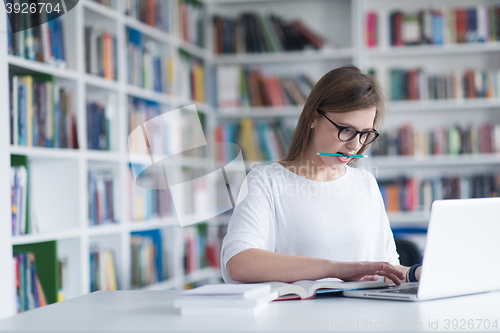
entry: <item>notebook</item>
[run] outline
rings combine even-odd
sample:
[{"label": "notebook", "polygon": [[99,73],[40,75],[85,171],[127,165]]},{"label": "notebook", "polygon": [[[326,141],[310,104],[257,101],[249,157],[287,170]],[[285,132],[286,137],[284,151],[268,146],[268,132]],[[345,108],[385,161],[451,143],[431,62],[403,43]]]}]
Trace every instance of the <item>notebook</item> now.
[{"label": "notebook", "polygon": [[412,283],[404,283],[399,286],[392,286],[383,290],[355,291],[344,291],[343,296],[351,297],[409,301],[415,301],[428,300],[500,290],[500,278],[493,278],[500,276],[500,265],[491,263],[497,263],[500,250],[500,198],[481,198],[477,199],[461,199],[435,200],[432,205],[425,249],[423,259],[420,281]]}]

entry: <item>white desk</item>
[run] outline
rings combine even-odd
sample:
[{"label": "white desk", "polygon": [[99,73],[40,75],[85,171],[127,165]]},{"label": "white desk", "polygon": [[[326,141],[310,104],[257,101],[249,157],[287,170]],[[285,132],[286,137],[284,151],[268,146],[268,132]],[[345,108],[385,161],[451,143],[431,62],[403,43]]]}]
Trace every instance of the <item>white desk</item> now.
[{"label": "white desk", "polygon": [[[311,300],[300,300],[278,301],[270,303],[265,311],[254,316],[181,316],[178,309],[172,307],[177,291],[116,291],[112,292],[97,292],[14,316],[0,321],[0,332],[256,332],[335,331],[364,332],[374,331],[415,332],[424,330],[433,332],[466,331],[475,331],[500,332],[500,292],[496,292],[430,301],[412,303],[393,301],[371,300],[326,296]],[[446,329],[446,319],[473,320],[472,330],[465,325],[466,329]],[[496,319],[499,327],[487,330],[480,326],[478,319],[489,320],[491,326]],[[435,329],[429,327],[429,323],[436,324],[440,325]]]}]

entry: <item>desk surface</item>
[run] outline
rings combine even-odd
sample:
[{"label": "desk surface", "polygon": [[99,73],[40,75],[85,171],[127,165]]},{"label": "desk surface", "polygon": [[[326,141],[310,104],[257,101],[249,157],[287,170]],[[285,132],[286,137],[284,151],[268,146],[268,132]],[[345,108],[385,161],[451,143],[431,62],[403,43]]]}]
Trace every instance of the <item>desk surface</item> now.
[{"label": "desk surface", "polygon": [[[434,332],[453,331],[475,331],[500,332],[500,292],[495,292],[422,302],[406,302],[347,298],[329,295],[321,295],[317,299],[280,301],[271,302],[264,311],[256,315],[210,316],[181,316],[178,309],[173,308],[173,301],[178,291],[108,291],[93,293],[14,316],[0,321],[0,332],[275,332],[312,331],[339,331],[362,332],[376,331],[413,332],[425,330]],[[453,319],[458,320],[456,329],[453,329]],[[496,319],[497,328],[492,327]],[[489,322],[490,328],[484,327]]]}]

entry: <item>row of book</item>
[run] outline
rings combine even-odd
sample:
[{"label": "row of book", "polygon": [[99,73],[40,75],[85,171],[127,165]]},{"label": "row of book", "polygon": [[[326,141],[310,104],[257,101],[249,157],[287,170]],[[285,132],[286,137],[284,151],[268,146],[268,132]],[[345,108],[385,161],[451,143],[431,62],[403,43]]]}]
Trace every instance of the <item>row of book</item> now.
[{"label": "row of book", "polygon": [[11,98],[10,122],[11,130],[11,144],[17,145],[62,148],[79,148],[75,113],[73,111],[74,107],[73,92],[54,81],[51,76],[39,74],[41,75],[14,75],[11,80],[10,92]]},{"label": "row of book", "polygon": [[130,204],[128,210],[129,221],[144,221],[172,216],[174,208],[169,190],[161,189],[165,187],[164,183],[155,185],[158,180],[146,178],[139,181],[143,184],[145,184],[149,181],[148,189],[137,185],[134,181],[134,177],[131,168],[135,166],[132,164],[128,172],[128,196],[130,199]]},{"label": "row of book", "polygon": [[[296,124],[292,119],[283,119],[279,121],[270,122],[253,120],[248,118],[244,118],[238,123],[229,123],[216,126],[215,133],[215,142],[232,142],[237,144],[242,148],[244,159],[250,161],[263,160],[267,161],[278,160],[284,157],[291,143]],[[228,148],[217,149],[216,155],[218,161],[228,161],[232,160],[236,157],[235,153],[237,153],[228,146],[223,146]]]},{"label": "row of book", "polygon": [[127,27],[127,79],[129,84],[143,88],[169,94],[173,93],[175,86],[176,79],[175,72],[176,70],[174,56],[171,49],[166,46],[152,40],[146,39],[141,32]]},{"label": "row of book", "polygon": [[315,83],[308,75],[303,73],[294,75],[265,75],[260,70],[236,66],[218,66],[216,70],[217,82],[217,105],[220,107],[229,107],[250,106],[254,107],[267,106],[303,105],[310,93]]},{"label": "row of book", "polygon": [[[425,45],[443,45],[459,43],[478,43],[495,42],[500,40],[500,6],[491,6],[480,5],[474,6],[442,9],[428,8],[413,12],[397,10],[389,13],[388,17],[389,29],[389,41],[392,46]],[[378,29],[380,25],[386,23],[378,21],[387,19],[375,11],[368,11],[366,17],[367,46],[375,48],[384,36],[380,36]]]},{"label": "row of book", "polygon": [[[132,133],[136,128],[150,120],[155,118],[168,111],[166,107],[155,102],[133,97],[128,97],[128,115],[129,133]],[[172,125],[167,122],[159,120],[160,121],[152,121],[148,123],[148,127],[147,134],[153,154],[160,155],[170,155],[173,148],[172,145],[179,139],[172,137],[175,129]],[[130,136],[129,141],[128,149],[130,153],[143,155],[149,153],[144,145],[142,144],[143,140],[142,138]]]},{"label": "row of book", "polygon": [[216,269],[220,269],[220,250],[222,245],[222,241],[227,231],[227,226],[223,225],[213,226],[209,226],[203,222],[196,225],[183,228],[184,246],[185,250],[183,256],[183,260],[184,270],[186,274],[192,273],[207,267],[211,267]]},{"label": "row of book", "polygon": [[88,193],[89,215],[89,225],[99,225],[111,223],[116,223],[117,219],[115,215],[115,194],[120,193],[116,188],[118,183],[114,179],[113,174],[108,170],[89,170],[88,175]]},{"label": "row of book", "polygon": [[119,286],[118,285],[115,251],[103,249],[92,249],[90,252],[90,291],[93,292],[99,290],[117,290]]},{"label": "row of book", "polygon": [[15,267],[16,287],[17,313],[23,312],[44,306],[48,304],[44,291],[37,272],[34,253],[30,252],[23,252],[14,254]]},{"label": "row of book", "polygon": [[157,229],[132,233],[130,242],[131,248],[131,284],[132,288],[136,289],[160,282],[167,278],[168,274],[164,274],[164,269],[168,266],[164,264],[163,256],[168,254],[164,252],[161,230]]},{"label": "row of book", "polygon": [[[64,25],[61,19],[55,17],[59,15],[55,10],[51,14],[44,10],[33,14],[25,15],[9,15],[7,24],[8,40],[8,53],[22,58],[47,63],[58,67],[65,68],[67,59],[64,36]],[[8,0],[5,2],[18,6],[24,1],[18,0]],[[47,22],[42,24],[39,22]]]},{"label": "row of book", "polygon": [[27,234],[27,225],[26,221],[28,189],[28,172],[26,166],[22,165],[20,166],[11,167],[11,175],[10,179],[11,191],[11,218],[12,234],[13,236]]},{"label": "row of book", "polygon": [[385,203],[385,207],[388,212],[429,212],[433,201],[447,199],[479,198],[496,197],[500,196],[500,174],[476,174],[464,176],[443,176],[439,177],[425,178],[402,176],[395,178],[378,180],[380,190]]},{"label": "row of book", "polygon": [[181,51],[180,56],[179,77],[180,87],[177,87],[177,91],[181,91],[185,100],[200,102],[204,103],[206,101],[205,82],[205,76],[206,78],[204,62],[201,59]]},{"label": "row of book", "polygon": [[461,100],[465,98],[479,98],[500,99],[500,70],[496,69],[482,70],[468,69],[462,72],[458,71],[445,74],[435,74],[425,73],[421,68],[415,69],[398,69],[390,69],[389,78],[391,99],[395,101],[406,100],[419,100],[450,99]]},{"label": "row of book", "polygon": [[86,115],[87,125],[87,149],[100,150],[111,150],[113,146],[112,137],[112,120],[114,117],[116,102],[113,94],[109,94],[106,99],[87,99],[87,111]]},{"label": "row of book", "polygon": [[217,15],[213,17],[214,31],[214,47],[217,54],[246,53],[280,52],[293,51],[308,49],[319,49],[325,45],[325,39],[321,36],[309,28],[300,20],[287,20],[274,14],[270,14],[265,16],[250,12],[244,12],[236,18],[232,17],[224,17]]},{"label": "row of book", "polygon": [[181,39],[203,48],[205,47],[206,13],[205,7],[201,1],[195,0],[179,0],[178,6],[179,12],[178,11],[179,33]]},{"label": "row of book", "polygon": [[110,80],[117,80],[118,76],[117,74],[118,70],[117,57],[117,41],[116,36],[102,28],[99,29],[91,25],[87,25],[85,28],[85,68],[87,73],[100,76]]},{"label": "row of book", "polygon": [[432,129],[428,130],[416,130],[410,124],[406,124],[397,129],[389,130],[378,138],[372,150],[372,156],[397,155],[411,155],[418,156],[441,155],[478,154],[500,153],[500,124],[485,123],[481,125],[471,125],[464,127],[458,125],[447,127],[436,126]]},{"label": "row of book", "polygon": [[171,14],[171,7],[172,1],[168,0],[150,0],[146,1],[140,0],[125,0],[125,15],[133,18],[150,26],[161,30],[167,32],[171,30],[170,26]]}]

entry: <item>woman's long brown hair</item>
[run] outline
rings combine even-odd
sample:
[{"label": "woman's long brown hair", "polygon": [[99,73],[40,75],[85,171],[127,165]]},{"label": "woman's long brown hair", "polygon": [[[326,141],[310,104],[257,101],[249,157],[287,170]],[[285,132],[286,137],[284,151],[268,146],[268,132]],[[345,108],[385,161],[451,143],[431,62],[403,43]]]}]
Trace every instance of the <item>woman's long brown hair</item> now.
[{"label": "woman's long brown hair", "polygon": [[[302,161],[305,151],[310,139],[311,130],[310,125],[318,114],[315,110],[320,110],[326,113],[331,112],[340,113],[370,108],[375,106],[376,112],[373,127],[378,130],[385,113],[385,102],[381,87],[375,78],[370,75],[362,73],[356,66],[350,65],[346,65],[332,70],[326,74],[316,83],[307,99],[298,121],[287,156],[279,162],[285,166],[290,166]],[[352,166],[357,162],[358,158],[353,158],[349,161],[348,165]],[[362,146],[358,153],[361,154],[366,150],[367,146]]]}]

